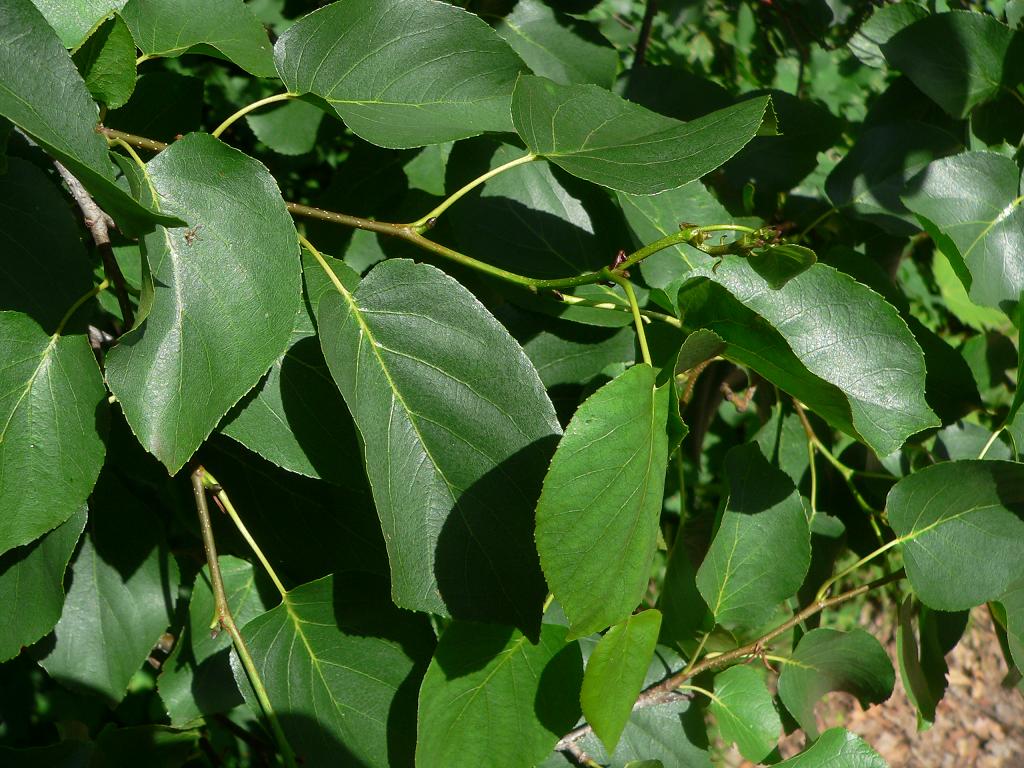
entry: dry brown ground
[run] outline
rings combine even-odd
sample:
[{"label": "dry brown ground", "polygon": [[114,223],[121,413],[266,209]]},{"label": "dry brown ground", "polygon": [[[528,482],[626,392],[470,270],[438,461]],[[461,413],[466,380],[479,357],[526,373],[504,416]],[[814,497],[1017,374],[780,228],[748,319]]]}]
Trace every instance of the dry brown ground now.
[{"label": "dry brown ground", "polygon": [[[842,725],[863,737],[884,757],[892,768],[1024,768],[1024,697],[1019,690],[1003,688],[1001,684],[1007,670],[987,611],[982,608],[974,611],[965,637],[947,657],[949,687],[937,710],[935,724],[927,731],[918,734],[915,710],[907,698],[898,675],[894,693],[887,702],[862,711],[853,697],[846,694],[832,694],[817,709],[819,724],[822,728]],[[870,614],[872,610],[866,606],[863,621],[885,645],[892,659],[895,655],[895,631],[890,622]],[[783,754],[789,757],[803,747],[801,735],[793,734],[783,743]],[[741,759],[733,749],[721,764],[738,768],[752,768],[752,764]]]}]

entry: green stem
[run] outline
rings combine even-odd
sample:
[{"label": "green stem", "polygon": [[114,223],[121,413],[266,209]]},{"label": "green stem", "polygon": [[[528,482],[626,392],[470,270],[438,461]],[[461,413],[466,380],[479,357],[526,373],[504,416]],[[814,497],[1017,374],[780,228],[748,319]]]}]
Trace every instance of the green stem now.
[{"label": "green stem", "polygon": [[297,768],[294,754],[279,722],[257,668],[245,641],[235,623],[227,599],[217,553],[206,497],[205,469],[199,465],[191,474],[193,490],[215,602],[215,622],[225,629],[231,638],[239,658],[247,674],[256,696],[266,716],[287,768]]},{"label": "green stem", "polygon": [[679,685],[677,690],[682,691],[686,691],[686,690],[701,694],[718,704],[721,705],[721,700],[712,692],[702,687],[690,684]]},{"label": "green stem", "polygon": [[[569,294],[558,297],[561,302],[571,305],[628,312],[632,311],[631,307],[611,302],[601,302]],[[681,321],[677,318],[666,314],[644,309],[639,310],[643,317],[663,322],[678,328],[682,327]]]},{"label": "green stem", "polygon": [[421,234],[433,226],[434,220],[461,198],[473,189],[507,170],[535,160],[539,158],[532,153],[528,154],[501,165],[469,182],[446,199],[432,210],[416,221],[405,226],[415,230]]},{"label": "green stem", "polygon": [[76,312],[87,302],[109,287],[110,283],[106,278],[104,280],[76,300],[66,312],[60,321],[53,336],[60,336],[67,324]]},{"label": "green stem", "polygon": [[825,597],[833,585],[851,573],[902,542],[902,538],[896,538],[886,543],[848,567],[844,569],[822,584],[817,593],[815,600],[820,601]]},{"label": "green stem", "polygon": [[624,289],[632,312],[641,350],[643,362],[653,367],[652,361],[647,342],[644,327],[644,321],[640,311],[635,292],[629,280],[614,273],[611,278]]},{"label": "green stem", "polygon": [[697,227],[687,227],[642,247],[628,256],[617,269],[621,271],[627,270],[635,264],[660,251],[673,246],[689,242],[700,234],[701,228]]},{"label": "green stem", "polygon": [[152,57],[147,54],[142,54],[137,58],[135,63],[137,67],[146,61],[150,60]]},{"label": "green stem", "polygon": [[264,568],[282,598],[286,597],[287,591],[266,557],[242,521],[225,490],[208,470],[203,473],[203,482],[205,487],[216,493],[216,497],[223,507]]},{"label": "green stem", "polygon": [[240,109],[231,115],[212,131],[212,137],[219,138],[224,131],[240,118],[257,109],[268,104],[284,101],[295,98],[298,95],[287,92],[267,97],[256,101]]},{"label": "green stem", "polygon": [[993,433],[984,445],[977,458],[980,459],[984,459],[988,452],[996,441],[998,437],[1005,428],[1005,425],[993,432]]}]

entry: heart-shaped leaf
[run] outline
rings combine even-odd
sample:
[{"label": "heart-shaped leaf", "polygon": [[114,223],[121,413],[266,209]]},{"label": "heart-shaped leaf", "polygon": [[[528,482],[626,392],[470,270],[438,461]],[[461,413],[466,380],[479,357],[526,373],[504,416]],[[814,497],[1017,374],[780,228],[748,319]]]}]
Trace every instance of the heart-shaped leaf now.
[{"label": "heart-shaped leaf", "polygon": [[775,764],[777,768],[889,768],[885,760],[857,735],[841,728],[832,728],[827,731],[807,750],[787,760]]}]

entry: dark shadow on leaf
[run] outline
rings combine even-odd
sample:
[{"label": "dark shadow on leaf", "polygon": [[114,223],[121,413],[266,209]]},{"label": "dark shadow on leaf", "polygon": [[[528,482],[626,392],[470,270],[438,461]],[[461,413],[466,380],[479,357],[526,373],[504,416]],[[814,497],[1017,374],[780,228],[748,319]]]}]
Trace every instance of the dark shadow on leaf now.
[{"label": "dark shadow on leaf", "polygon": [[434,571],[440,595],[451,616],[459,619],[500,622],[516,626],[535,642],[538,635],[542,604],[547,590],[533,539],[535,505],[558,438],[552,436],[535,442],[511,456],[459,494],[456,505],[449,513],[439,534],[434,555]]}]

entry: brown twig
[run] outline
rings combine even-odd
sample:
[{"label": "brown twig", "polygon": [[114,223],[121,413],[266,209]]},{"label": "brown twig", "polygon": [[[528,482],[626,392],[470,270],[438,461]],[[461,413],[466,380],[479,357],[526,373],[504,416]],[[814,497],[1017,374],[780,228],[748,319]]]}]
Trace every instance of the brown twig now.
[{"label": "brown twig", "polygon": [[657,0],[647,0],[645,11],[636,48],[633,66],[635,68],[642,66],[644,63],[651,36],[654,17],[656,16],[658,8]]},{"label": "brown twig", "polygon": [[[708,671],[722,667],[749,657],[756,657],[764,653],[766,644],[825,609],[858,597],[872,590],[903,578],[903,569],[830,598],[820,599],[810,604],[785,622],[754,641],[731,651],[705,659],[642,691],[634,705],[634,710],[668,702],[678,695],[676,689],[688,680]],[[556,750],[567,751],[569,745],[592,731],[591,727],[586,724],[565,735],[556,746]]]},{"label": "brown twig", "polygon": [[97,204],[78,179],[63,165],[55,160],[54,165],[67,186],[70,193],[82,213],[85,225],[90,233],[102,260],[105,276],[112,286],[119,305],[124,323],[124,330],[130,329],[134,322],[133,308],[128,294],[126,282],[114,255],[108,230],[115,225],[113,221]]},{"label": "brown twig", "polygon": [[155,152],[159,152],[167,148],[169,144],[156,140],[108,128],[101,125],[96,127],[97,132],[111,139],[119,139],[127,143],[140,148]]}]

